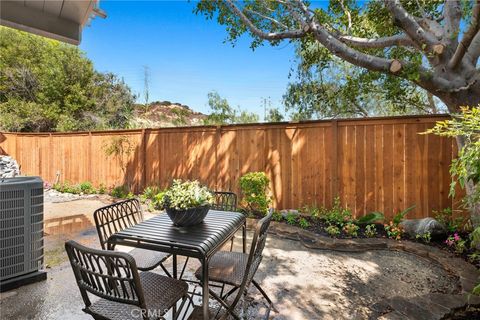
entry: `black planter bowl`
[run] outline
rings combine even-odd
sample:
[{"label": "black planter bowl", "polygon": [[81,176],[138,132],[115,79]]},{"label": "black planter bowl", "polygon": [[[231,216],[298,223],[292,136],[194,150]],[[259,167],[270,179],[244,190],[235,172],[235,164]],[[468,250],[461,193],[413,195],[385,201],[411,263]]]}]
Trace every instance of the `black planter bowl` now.
[{"label": "black planter bowl", "polygon": [[169,217],[176,226],[182,227],[186,227],[196,225],[202,223],[208,212],[210,208],[210,205],[206,205],[200,207],[192,208],[185,210],[178,210],[171,208],[166,208],[166,211]]}]

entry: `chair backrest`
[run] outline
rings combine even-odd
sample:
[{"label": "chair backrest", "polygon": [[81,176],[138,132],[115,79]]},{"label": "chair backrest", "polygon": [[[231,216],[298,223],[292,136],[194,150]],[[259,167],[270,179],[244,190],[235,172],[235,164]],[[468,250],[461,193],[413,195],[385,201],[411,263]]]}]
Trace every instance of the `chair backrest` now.
[{"label": "chair backrest", "polygon": [[136,199],[130,199],[122,201],[97,209],[94,213],[94,219],[101,246],[105,251],[107,248],[107,243],[110,236],[115,233],[137,224],[143,220],[143,213],[139,201]]},{"label": "chair backrest", "polygon": [[257,271],[262,259],[263,250],[264,250],[268,233],[268,229],[273,215],[274,209],[269,209],[268,215],[258,221],[255,228],[246,268],[244,278],[240,287],[238,291],[237,295],[231,305],[231,309],[237,304],[241,297],[244,291],[250,284],[254,276]]},{"label": "chair backrest", "polygon": [[79,244],[72,240],[65,243],[65,247],[79,288],[87,309],[91,304],[87,293],[112,301],[135,305],[145,310],[145,301],[136,263],[132,256],[126,253],[114,251],[92,249]]},{"label": "chair backrest", "polygon": [[215,199],[215,203],[210,207],[215,210],[228,211],[236,211],[237,209],[237,196],[236,194],[232,192],[220,191],[215,191],[214,194]]}]

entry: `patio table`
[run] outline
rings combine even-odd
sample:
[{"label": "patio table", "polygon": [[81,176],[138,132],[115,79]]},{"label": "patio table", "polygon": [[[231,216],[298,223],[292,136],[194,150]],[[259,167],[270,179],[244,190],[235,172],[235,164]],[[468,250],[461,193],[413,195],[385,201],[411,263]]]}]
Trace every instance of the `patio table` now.
[{"label": "patio table", "polygon": [[199,259],[202,266],[203,281],[202,286],[203,319],[209,319],[209,285],[208,266],[210,258],[243,226],[243,250],[245,253],[246,247],[246,220],[243,214],[235,212],[210,210],[207,215],[203,223],[195,226],[187,227],[178,227],[174,226],[167,214],[162,214],[116,233],[111,236],[108,241],[110,250],[116,245],[122,245],[171,253],[173,257],[173,277],[177,279],[177,255]]}]

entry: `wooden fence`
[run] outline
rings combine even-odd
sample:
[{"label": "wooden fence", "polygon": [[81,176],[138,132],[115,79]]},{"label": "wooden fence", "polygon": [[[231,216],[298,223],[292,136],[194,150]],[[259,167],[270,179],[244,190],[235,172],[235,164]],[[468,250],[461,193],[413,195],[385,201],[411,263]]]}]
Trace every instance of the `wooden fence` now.
[{"label": "wooden fence", "polygon": [[[251,171],[265,171],[271,179],[270,187],[276,208],[298,208],[305,205],[330,206],[336,196],[357,215],[376,210],[390,216],[395,212],[415,204],[417,208],[408,216],[417,218],[431,215],[432,211],[448,207],[458,207],[459,199],[448,198],[450,180],[449,166],[456,153],[456,146],[454,140],[430,135],[419,135],[447,116],[417,116],[304,122],[294,123],[193,127],[71,133],[0,133],[0,152],[10,155],[18,161],[24,174],[41,176],[44,180],[54,182],[58,173],[61,181],[77,182],[90,181],[97,185],[102,183],[108,186],[130,184],[137,192],[146,186],[155,184],[165,188],[174,178],[196,179],[218,190],[232,190],[238,193],[239,178],[245,173]],[[105,147],[117,136],[127,137],[134,147],[132,153],[124,158],[125,170],[121,169],[121,161],[113,156],[106,156]]]}]

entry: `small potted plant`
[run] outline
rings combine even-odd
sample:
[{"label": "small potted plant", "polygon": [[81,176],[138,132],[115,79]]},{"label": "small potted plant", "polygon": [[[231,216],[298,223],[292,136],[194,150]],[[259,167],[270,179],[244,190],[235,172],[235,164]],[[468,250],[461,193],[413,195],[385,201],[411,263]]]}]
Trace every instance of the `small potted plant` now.
[{"label": "small potted plant", "polygon": [[199,224],[203,221],[214,201],[214,197],[207,187],[203,186],[197,181],[190,181],[174,180],[172,186],[159,195],[159,203],[162,208],[165,209],[172,222],[177,226],[184,227]]}]

